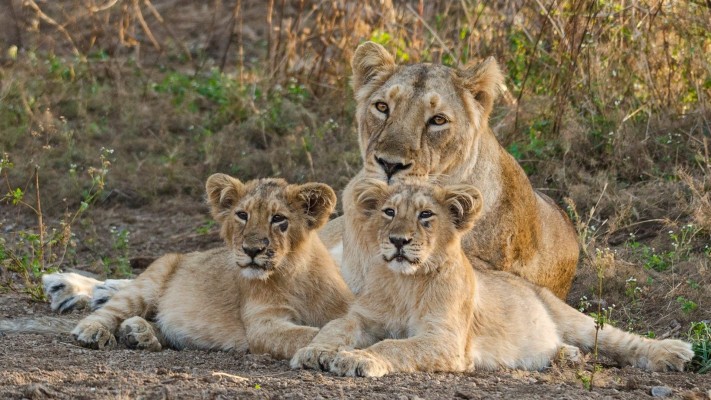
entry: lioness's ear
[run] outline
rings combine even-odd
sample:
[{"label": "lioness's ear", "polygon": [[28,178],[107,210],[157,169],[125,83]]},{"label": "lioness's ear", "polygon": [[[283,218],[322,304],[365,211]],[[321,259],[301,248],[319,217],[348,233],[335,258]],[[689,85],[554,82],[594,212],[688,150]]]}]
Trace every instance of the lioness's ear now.
[{"label": "lioness's ear", "polygon": [[225,174],[218,173],[210,176],[206,183],[206,187],[207,199],[211,209],[211,213],[217,222],[221,223],[239,200],[243,196],[245,191],[244,184],[240,181]]},{"label": "lioness's ear", "polygon": [[458,70],[457,74],[462,80],[463,85],[472,93],[476,101],[480,103],[483,109],[485,117],[489,115],[493,107],[494,102],[499,94],[500,88],[504,81],[502,73],[497,63],[493,57],[490,57],[476,65],[471,64],[467,66],[462,70]]},{"label": "lioness's ear", "polygon": [[330,186],[320,183],[308,183],[301,185],[289,185],[287,188],[287,195],[289,203],[293,204],[297,207],[301,208],[306,216],[306,219],[309,229],[317,229],[324,225],[328,220],[335,207],[337,199],[336,194]]},{"label": "lioness's ear", "polygon": [[362,179],[356,183],[353,189],[353,196],[355,200],[355,207],[362,213],[366,215],[370,215],[375,211],[377,211],[387,198],[387,191],[388,187],[386,183],[382,181],[374,179]]},{"label": "lioness's ear", "polygon": [[481,210],[483,204],[480,191],[475,187],[471,185],[453,185],[444,187],[444,196],[443,201],[451,216],[456,229],[463,232],[471,229]]},{"label": "lioness's ear", "polygon": [[368,41],[358,46],[352,59],[351,63],[353,74],[352,81],[354,92],[357,92],[361,87],[369,82],[376,76],[381,73],[391,71],[395,68],[395,63],[391,54],[382,46],[376,43]]}]

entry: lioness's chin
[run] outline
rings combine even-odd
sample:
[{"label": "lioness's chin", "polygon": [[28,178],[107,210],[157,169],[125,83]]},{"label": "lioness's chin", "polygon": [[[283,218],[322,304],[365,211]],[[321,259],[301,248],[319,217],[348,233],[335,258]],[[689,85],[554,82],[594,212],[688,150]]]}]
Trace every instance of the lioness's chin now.
[{"label": "lioness's chin", "polygon": [[396,258],[390,261],[389,261],[387,265],[389,269],[396,273],[400,273],[406,275],[411,275],[417,272],[419,268],[419,264],[413,263],[405,259],[400,261]]},{"label": "lioness's chin", "polygon": [[258,279],[261,280],[267,280],[274,270],[269,269],[269,270],[263,268],[257,267],[251,267],[242,267],[241,272],[242,276],[250,280]]}]

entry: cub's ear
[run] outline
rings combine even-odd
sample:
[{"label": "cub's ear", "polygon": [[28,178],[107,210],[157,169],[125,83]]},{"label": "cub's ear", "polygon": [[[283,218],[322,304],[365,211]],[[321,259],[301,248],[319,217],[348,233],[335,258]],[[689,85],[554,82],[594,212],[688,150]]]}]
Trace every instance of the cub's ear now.
[{"label": "cub's ear", "polygon": [[320,183],[308,183],[301,185],[289,185],[287,188],[287,196],[289,203],[303,210],[309,229],[317,229],[324,225],[328,220],[330,215],[334,211],[337,200],[336,194],[330,186]]},{"label": "cub's ear", "polygon": [[352,59],[351,63],[353,74],[352,83],[354,92],[358,92],[361,87],[365,85],[378,75],[385,72],[391,72],[395,67],[395,63],[391,54],[382,46],[376,43],[368,41],[358,46]]},{"label": "cub's ear", "polygon": [[210,207],[212,215],[218,223],[222,223],[225,218],[232,212],[232,209],[245,193],[245,188],[243,183],[237,179],[224,174],[218,173],[210,176],[206,183],[207,200]]},{"label": "cub's ear", "polygon": [[386,199],[388,187],[386,183],[382,181],[374,179],[367,178],[361,180],[356,183],[353,189],[353,194],[355,206],[358,211],[367,216],[369,216],[379,209]]},{"label": "cub's ear", "polygon": [[471,185],[451,185],[443,188],[443,203],[448,210],[455,226],[458,231],[463,232],[470,230],[474,224],[480,213],[483,203],[481,196],[481,192],[475,187]]},{"label": "cub's ear", "polygon": [[479,64],[469,64],[464,69],[456,71],[461,81],[461,82],[472,94],[477,102],[481,104],[485,118],[489,115],[492,110],[494,102],[499,94],[501,85],[504,83],[504,78],[500,69],[496,61],[493,57],[489,57]]}]

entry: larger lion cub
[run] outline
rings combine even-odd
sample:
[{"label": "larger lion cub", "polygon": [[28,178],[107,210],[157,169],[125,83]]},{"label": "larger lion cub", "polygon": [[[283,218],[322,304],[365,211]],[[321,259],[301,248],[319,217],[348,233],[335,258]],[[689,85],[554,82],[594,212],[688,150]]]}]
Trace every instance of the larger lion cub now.
[{"label": "larger lion cub", "polygon": [[324,184],[289,185],[281,179],[263,179],[245,183],[223,174],[215,174],[209,178],[206,185],[207,195],[213,217],[220,224],[225,246],[210,251],[167,255],[157,260],[140,276],[117,292],[103,307],[81,321],[72,332],[78,342],[87,347],[102,348],[116,344],[115,332],[128,347],[157,350],[163,347],[233,350],[249,350],[256,353],[268,353],[276,357],[290,358],[297,349],[309,343],[325,323],[344,314],[352,296],[326,249],[316,235],[316,230],[326,222],[335,205],[336,197],[332,189]]},{"label": "larger lion cub", "polygon": [[[457,185],[440,188],[425,184],[388,187],[382,181],[366,180],[354,184],[355,204],[362,230],[379,246],[377,262],[370,266],[363,289],[345,317],[332,321],[324,327],[309,346],[298,351],[290,362],[293,368],[305,367],[326,369],[340,375],[359,376],[379,376],[395,372],[430,371],[461,371],[478,369],[517,368],[537,370],[546,367],[561,348],[577,354],[578,347],[588,351],[593,347],[595,335],[595,321],[567,305],[549,291],[508,273],[473,269],[461,245],[462,235],[470,230],[482,207],[481,193],[472,185]],[[681,370],[693,355],[690,344],[677,340],[651,340],[607,326],[599,332],[599,351],[623,365],[631,365],[652,371]]]}]

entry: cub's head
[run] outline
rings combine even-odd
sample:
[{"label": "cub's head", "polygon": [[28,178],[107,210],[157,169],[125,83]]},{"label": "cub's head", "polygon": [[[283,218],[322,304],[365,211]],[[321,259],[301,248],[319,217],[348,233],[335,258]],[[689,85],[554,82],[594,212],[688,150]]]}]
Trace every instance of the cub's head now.
[{"label": "cub's head", "polygon": [[213,218],[221,225],[221,235],[227,244],[233,251],[235,263],[242,271],[243,276],[250,278],[266,279],[275,271],[288,265],[285,261],[290,257],[298,256],[299,250],[309,237],[311,232],[326,223],[336,204],[336,196],[333,190],[325,184],[311,183],[300,185],[292,185],[281,179],[266,179],[254,180],[243,183],[237,179],[224,174],[214,174],[208,178],[206,185],[207,197]]},{"label": "cub's head", "polygon": [[440,187],[425,183],[412,183],[387,186],[383,181],[372,179],[364,179],[354,186],[357,210],[365,216],[368,233],[377,238],[382,256],[391,270],[405,274],[426,273],[438,268],[446,257],[459,251],[461,235],[470,230],[479,214],[482,206],[481,194],[478,189],[470,185],[455,185]]},{"label": "cub's head", "polygon": [[371,42],[366,42],[358,47],[352,60],[353,77],[352,82],[357,103],[357,116],[360,148],[367,176],[388,182],[399,181],[406,177],[432,181],[445,177],[453,177],[460,181],[476,160],[473,153],[477,147],[476,143],[482,133],[488,130],[488,118],[503,80],[502,73],[493,58],[458,69],[430,64],[396,65],[392,56],[381,45]]}]

